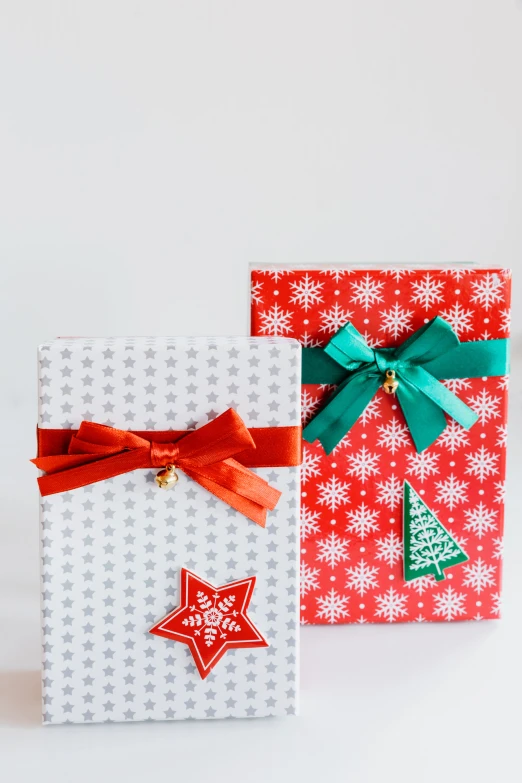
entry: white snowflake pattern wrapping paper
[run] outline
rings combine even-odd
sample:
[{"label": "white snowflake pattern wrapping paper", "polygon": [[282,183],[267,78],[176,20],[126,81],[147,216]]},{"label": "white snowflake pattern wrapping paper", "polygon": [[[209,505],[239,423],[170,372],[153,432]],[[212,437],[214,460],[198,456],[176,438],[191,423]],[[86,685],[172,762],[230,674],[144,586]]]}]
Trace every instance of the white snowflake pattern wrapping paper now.
[{"label": "white snowflake pattern wrapping paper", "polygon": [[[41,498],[42,614],[43,644],[43,722],[50,723],[253,717],[297,713],[298,680],[299,467],[254,468],[256,473],[283,493],[262,529],[181,472],[173,490],[160,490],[154,481],[157,470],[137,470],[80,488]],[[235,409],[247,427],[294,427],[300,424],[300,345],[294,340],[276,338],[81,338],[55,340],[39,347],[39,428],[77,430],[82,421],[91,421],[126,430],[187,430],[201,427],[229,408]],[[185,567],[216,586],[255,575],[257,580],[247,615],[270,645],[261,649],[230,649],[205,679],[201,679],[187,645],[150,634],[150,628],[179,604],[180,570]]]},{"label": "white snowflake pattern wrapping paper", "polygon": [[[507,425],[508,363],[502,373],[441,380],[478,418],[468,431],[450,416],[443,431],[429,447],[417,452],[400,403],[380,388],[329,456],[319,441],[304,443],[302,472],[301,557],[301,621],[307,623],[384,623],[497,619],[500,615]],[[508,269],[467,264],[432,267],[419,265],[308,267],[270,266],[251,270],[251,334],[295,337],[306,351],[324,349],[336,332],[350,322],[370,349],[395,349],[436,318],[444,319],[462,343],[504,341],[509,338],[511,274]],[[438,582],[431,573],[407,582],[404,578],[403,547],[403,487],[407,480],[470,559],[448,570],[446,577]],[[333,391],[322,381],[302,384],[302,425],[314,419]]]}]

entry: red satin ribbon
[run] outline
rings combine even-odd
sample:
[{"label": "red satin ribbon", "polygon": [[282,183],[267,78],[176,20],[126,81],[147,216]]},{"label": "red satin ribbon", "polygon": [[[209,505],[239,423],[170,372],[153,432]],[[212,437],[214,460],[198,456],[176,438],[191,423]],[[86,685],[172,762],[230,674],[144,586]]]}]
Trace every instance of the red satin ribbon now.
[{"label": "red satin ribbon", "polygon": [[[245,466],[298,465],[301,460],[301,440],[299,427],[247,429],[240,417],[232,408],[224,413],[197,430],[188,432],[132,432],[84,421],[77,432],[70,430],[38,430],[39,457],[31,461],[46,474],[38,479],[41,494],[44,496],[77,488],[137,469],[161,468],[170,462],[219,498],[261,526],[266,524],[266,509],[274,509],[281,493]],[[238,456],[241,462],[231,457]]]}]

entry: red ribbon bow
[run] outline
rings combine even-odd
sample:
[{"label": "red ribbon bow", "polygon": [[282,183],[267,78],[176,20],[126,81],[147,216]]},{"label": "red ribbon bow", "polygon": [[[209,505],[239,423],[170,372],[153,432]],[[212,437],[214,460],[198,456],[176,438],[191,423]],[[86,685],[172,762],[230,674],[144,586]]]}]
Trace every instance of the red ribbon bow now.
[{"label": "red ribbon bow", "polygon": [[82,422],[76,435],[71,438],[67,454],[39,457],[31,461],[47,474],[38,479],[41,494],[44,496],[77,488],[138,469],[159,468],[172,464],[219,498],[261,526],[265,526],[267,509],[274,510],[281,493],[231,456],[256,447],[254,441],[239,415],[232,408],[197,430],[179,435],[174,442],[158,442],[147,439],[130,432],[86,421]]}]

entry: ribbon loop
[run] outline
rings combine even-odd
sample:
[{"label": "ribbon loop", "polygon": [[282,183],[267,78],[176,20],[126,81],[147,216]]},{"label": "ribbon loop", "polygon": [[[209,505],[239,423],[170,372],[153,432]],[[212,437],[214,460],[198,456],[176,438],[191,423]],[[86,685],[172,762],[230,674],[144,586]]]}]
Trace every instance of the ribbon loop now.
[{"label": "ribbon loop", "polygon": [[478,377],[485,375],[505,375],[509,370],[508,352],[509,340],[498,340],[461,343],[449,323],[437,316],[419,329],[402,344],[394,348],[370,348],[363,337],[351,323],[345,324],[332,338],[324,349],[303,349],[303,383],[338,384],[337,388],[303,431],[303,438],[309,442],[320,441],[328,455],[335,448],[362,413],[382,383],[386,370],[393,369],[399,381],[397,396],[418,452],[427,448],[439,437],[446,425],[445,413],[450,416],[466,429],[471,428],[478,418],[475,412],[439,381],[443,378]]},{"label": "ribbon loop", "polygon": [[439,316],[436,317],[420,328],[401,345],[394,349],[398,359],[402,362],[417,365],[423,365],[457,347],[461,343],[449,323]]},{"label": "ribbon loop", "polygon": [[323,351],[345,369],[351,371],[358,369],[362,365],[373,361],[373,351],[367,344],[364,338],[350,322],[347,322],[331,339]]},{"label": "ribbon loop", "polygon": [[146,447],[149,443],[142,438],[128,431],[118,430],[108,426],[88,421],[83,421],[76,435],[71,439],[68,449],[68,454],[115,454],[125,450]]}]

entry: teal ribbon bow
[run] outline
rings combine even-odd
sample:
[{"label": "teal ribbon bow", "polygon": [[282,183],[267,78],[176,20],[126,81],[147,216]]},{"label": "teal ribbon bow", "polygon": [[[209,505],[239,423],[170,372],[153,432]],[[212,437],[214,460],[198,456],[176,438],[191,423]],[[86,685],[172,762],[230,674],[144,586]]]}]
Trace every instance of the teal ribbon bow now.
[{"label": "teal ribbon bow", "polygon": [[398,386],[396,394],[418,452],[428,448],[442,433],[446,425],[445,412],[466,429],[470,429],[478,418],[475,412],[439,381],[442,379],[506,375],[509,371],[509,339],[476,341],[461,343],[449,323],[437,316],[418,330],[401,345],[394,348],[371,348],[350,321],[342,327],[324,348],[303,348],[302,383],[338,385],[323,407],[303,430],[303,438],[311,443],[318,439],[328,455],[352,427],[383,383],[387,370],[394,370]]}]

